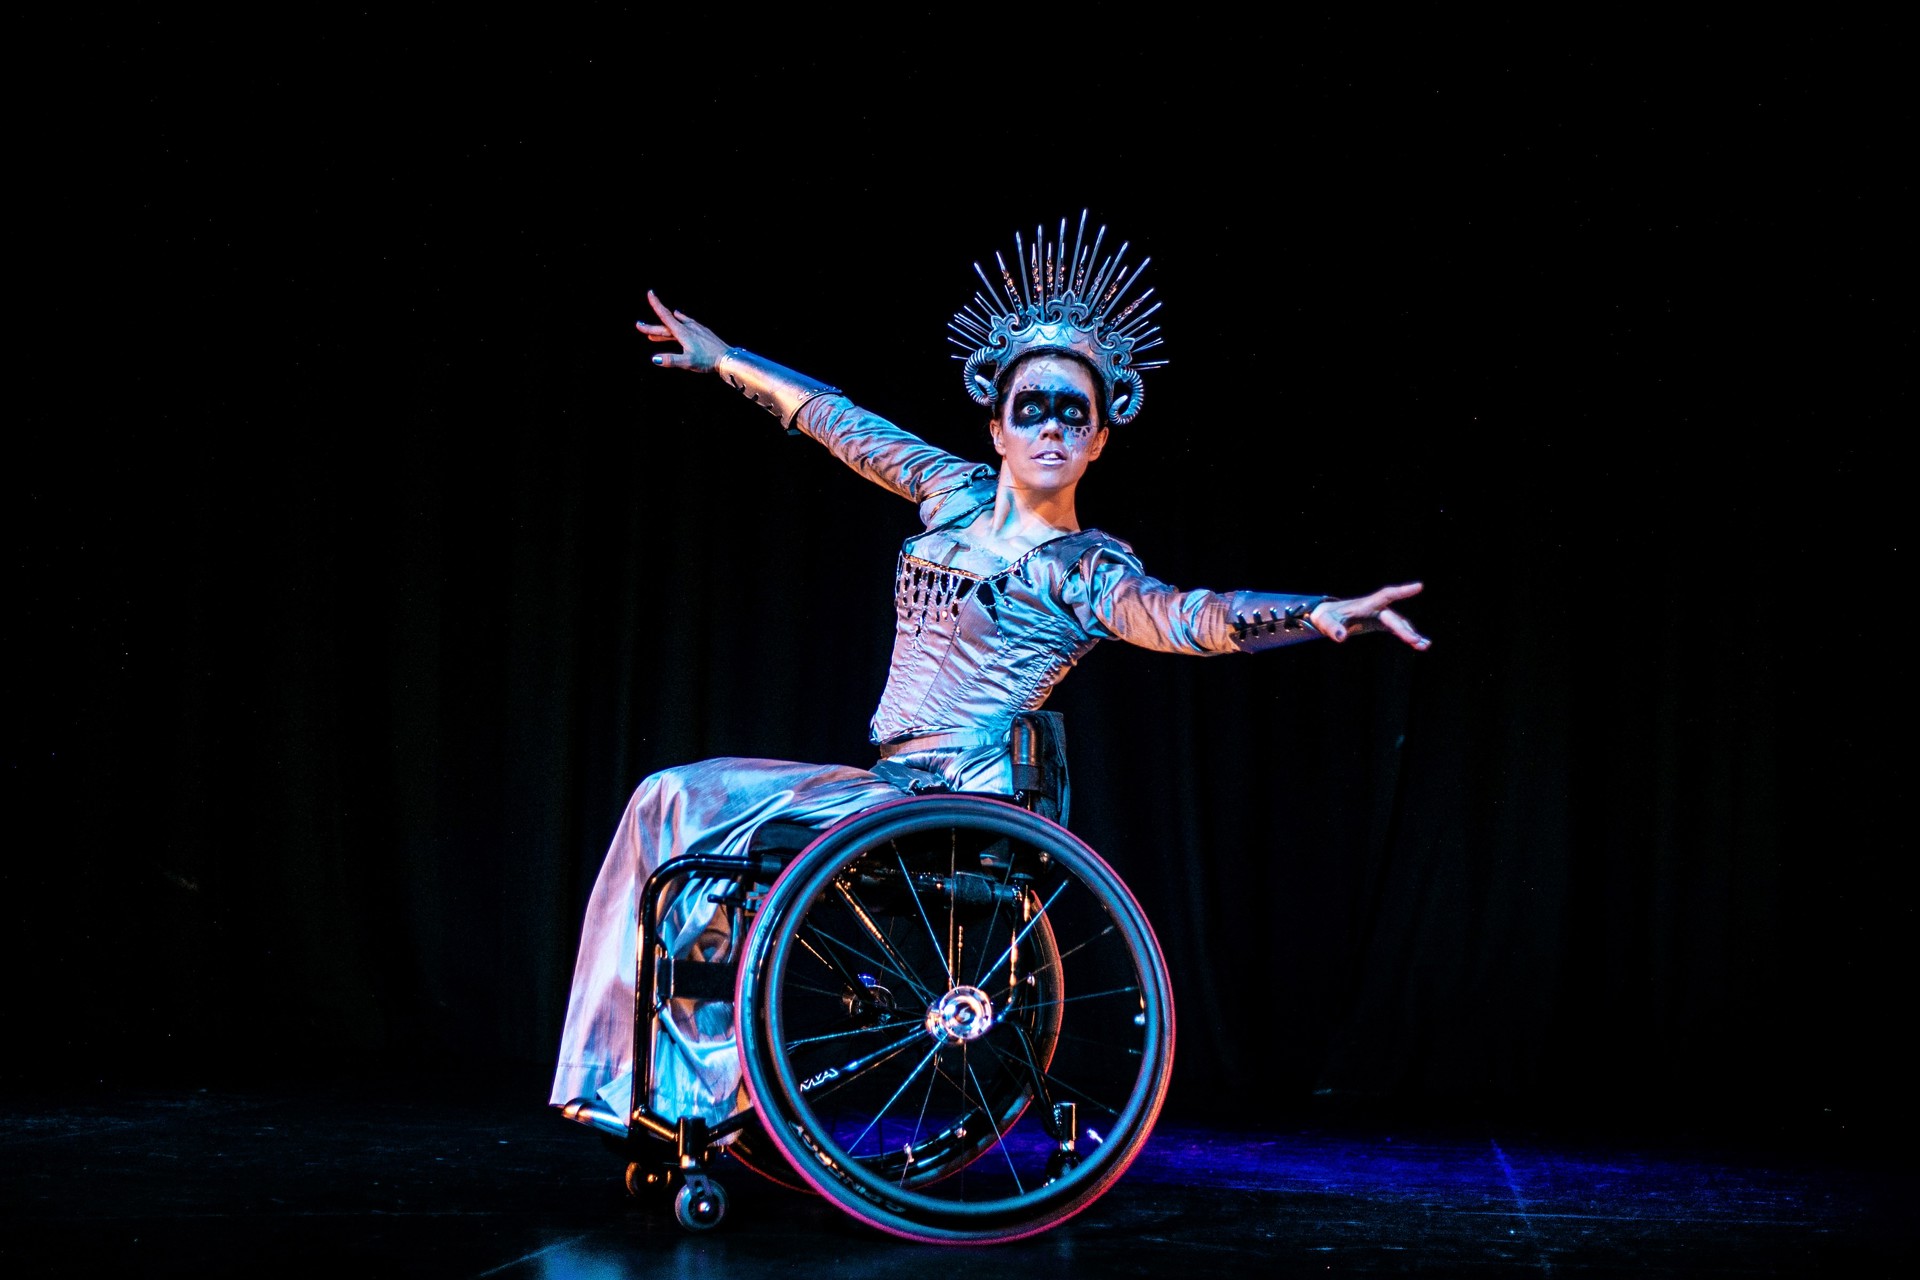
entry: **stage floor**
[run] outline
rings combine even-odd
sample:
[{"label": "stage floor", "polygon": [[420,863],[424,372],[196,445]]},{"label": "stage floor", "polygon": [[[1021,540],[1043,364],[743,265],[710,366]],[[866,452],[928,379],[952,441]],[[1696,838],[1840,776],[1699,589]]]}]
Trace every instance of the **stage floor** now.
[{"label": "stage floor", "polygon": [[699,1236],[680,1230],[665,1203],[629,1199],[616,1160],[594,1136],[519,1094],[475,1089],[453,1102],[362,1086],[307,1086],[270,1091],[13,1090],[0,1104],[0,1275],[161,1276],[656,1277],[915,1276],[959,1265],[1023,1277],[1390,1274],[1720,1276],[1901,1274],[1914,1240],[1914,1177],[1887,1152],[1824,1140],[1732,1145],[1679,1137],[1554,1136],[1535,1127],[1466,1123],[1309,1122],[1257,1131],[1165,1121],[1133,1170],[1086,1213],[1042,1237],[969,1250],[912,1244],[871,1232],[818,1200],[773,1186],[738,1166],[721,1170],[734,1202],[725,1224]]}]

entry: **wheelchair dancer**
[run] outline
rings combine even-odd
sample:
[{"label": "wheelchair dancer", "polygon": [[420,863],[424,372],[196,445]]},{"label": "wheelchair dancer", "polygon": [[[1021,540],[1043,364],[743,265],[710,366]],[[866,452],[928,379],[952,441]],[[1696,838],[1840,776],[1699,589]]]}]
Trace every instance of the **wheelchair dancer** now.
[{"label": "wheelchair dancer", "polygon": [[[838,389],[739,348],[648,292],[656,322],[636,326],[650,341],[679,347],[651,358],[661,368],[718,374],[794,432],[811,437],[862,476],[917,504],[922,529],[904,541],[895,576],[896,633],[888,678],[869,730],[880,759],[870,768],[727,757],[664,770],[641,781],[619,823],[587,907],[550,1103],[594,1100],[621,1116],[632,1109],[637,904],[641,888],[659,864],[678,856],[744,853],[761,824],[774,820],[822,829],[861,810],[919,791],[1011,793],[1010,729],[1015,715],[1038,708],[1074,664],[1104,638],[1193,656],[1252,652],[1322,636],[1338,641],[1383,629],[1420,651],[1430,643],[1392,606],[1422,590],[1415,582],[1351,598],[1244,591],[1182,590],[1149,576],[1126,542],[1077,521],[1076,488],[1116,427],[1130,423],[1142,407],[1142,372],[1165,362],[1134,359],[1160,343],[1148,291],[1133,293],[1148,262],[1129,268],[1126,245],[1103,259],[1104,227],[1088,246],[1084,213],[1070,243],[1064,219],[1056,239],[1016,240],[1013,267],[996,254],[997,283],[975,264],[984,288],[953,318],[969,397],[992,412],[987,431],[998,465],[963,460],[856,406]],[[656,1041],[651,1109],[663,1117],[697,1117],[712,1126],[746,1105],[729,1003],[675,1001]],[[680,885],[665,903],[659,936],[671,955],[724,960],[733,942],[728,910],[709,901],[720,884],[697,876]]]}]

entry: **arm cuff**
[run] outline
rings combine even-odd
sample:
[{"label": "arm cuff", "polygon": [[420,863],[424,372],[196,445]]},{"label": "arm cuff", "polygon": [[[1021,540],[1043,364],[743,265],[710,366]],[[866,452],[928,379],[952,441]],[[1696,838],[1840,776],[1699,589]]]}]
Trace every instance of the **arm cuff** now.
[{"label": "arm cuff", "polygon": [[1320,633],[1309,620],[1308,616],[1313,608],[1330,597],[1242,591],[1234,594],[1230,608],[1233,646],[1239,652],[1255,652],[1320,637]]},{"label": "arm cuff", "polygon": [[790,433],[795,431],[794,418],[808,401],[822,394],[840,394],[840,390],[740,348],[731,348],[716,362],[715,369],[725,381],[741,391],[747,398],[772,413]]}]

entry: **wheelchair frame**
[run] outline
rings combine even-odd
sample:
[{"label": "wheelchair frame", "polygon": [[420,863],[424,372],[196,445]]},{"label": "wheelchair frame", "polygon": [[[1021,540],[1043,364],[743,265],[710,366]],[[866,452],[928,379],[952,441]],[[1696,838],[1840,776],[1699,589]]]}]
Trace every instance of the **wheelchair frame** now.
[{"label": "wheelchair frame", "polygon": [[[671,1190],[676,1220],[692,1231],[717,1226],[729,1207],[725,1188],[709,1170],[724,1149],[752,1170],[793,1189],[817,1191],[860,1220],[905,1238],[951,1244],[1011,1240],[1056,1226],[1103,1195],[1140,1151],[1157,1117],[1171,1073],[1174,1010],[1164,962],[1144,913],[1109,866],[1061,825],[1067,797],[1059,716],[1039,711],[1016,718],[1012,740],[1015,798],[929,791],[870,808],[821,830],[777,821],[764,824],[745,855],[677,858],[650,875],[638,904],[632,1104],[626,1117],[583,1099],[562,1114],[600,1129],[627,1160],[628,1191]],[[730,1001],[750,1106],[717,1124],[652,1112],[653,1070],[661,1023],[674,999]],[[659,936],[660,904],[671,886],[696,875],[727,879],[734,930],[726,960],[709,962],[665,955]],[[1071,955],[1087,949],[1116,987],[1068,996],[1055,922],[1063,893],[1077,887]],[[800,1045],[890,1035],[881,1047],[803,1078],[795,1074]],[[925,1096],[910,1138],[897,1152],[886,1141],[885,1118],[909,1090]],[[965,981],[967,928],[997,948],[1004,914],[1007,944],[998,959]],[[849,1093],[845,1124],[823,1101],[838,1090]],[[1089,1061],[1109,1087],[1091,1094],[1084,1088]],[[917,1058],[875,1116],[873,1102]],[[1057,1052],[1075,1060],[1075,1080],[1061,1074]],[[947,913],[944,941],[927,905]],[[1015,1127],[1031,1113],[1035,1120],[1016,1143]],[[1065,1005],[1082,1001],[1068,1033]],[[793,1038],[789,1027],[832,1028]],[[945,869],[933,844],[948,840]],[[1085,1036],[1089,1017],[1105,1037]]]}]

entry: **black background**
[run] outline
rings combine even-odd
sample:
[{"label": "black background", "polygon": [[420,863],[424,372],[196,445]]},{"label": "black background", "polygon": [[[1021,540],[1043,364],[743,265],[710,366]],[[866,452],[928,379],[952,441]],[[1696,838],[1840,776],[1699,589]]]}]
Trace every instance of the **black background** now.
[{"label": "black background", "polygon": [[1174,971],[1182,1031],[1172,1108],[1274,1115],[1316,1097],[1895,1130],[1909,1121],[1898,1031],[1911,1017],[1909,847],[1900,829],[1908,674],[1900,543],[1907,489],[1889,439],[1911,416],[1911,96],[1888,65],[1889,30],[1289,19],[1262,30],[1169,13],[1098,31],[1065,15],[918,9],[870,26],[595,8],[568,19],[428,7],[393,16],[78,25],[25,42],[36,85],[15,136],[20,406],[9,455],[6,910],[13,1079],[181,1083],[343,1076],[521,1079],[540,1106],[586,893],[627,792],[649,770],[718,753],[866,763],[865,723],[885,671],[892,555],[914,514],[713,381],[654,369],[633,329],[646,290],[957,452],[985,455],[982,413],[964,399],[942,325],[975,288],[970,263],[1083,209],[1152,259],[1171,359],[1082,492],[1081,512],[1178,585],[1354,593],[1418,578],[1425,655],[1377,638],[1208,662],[1102,646],[1063,687],[1080,831],[1147,903]]}]

